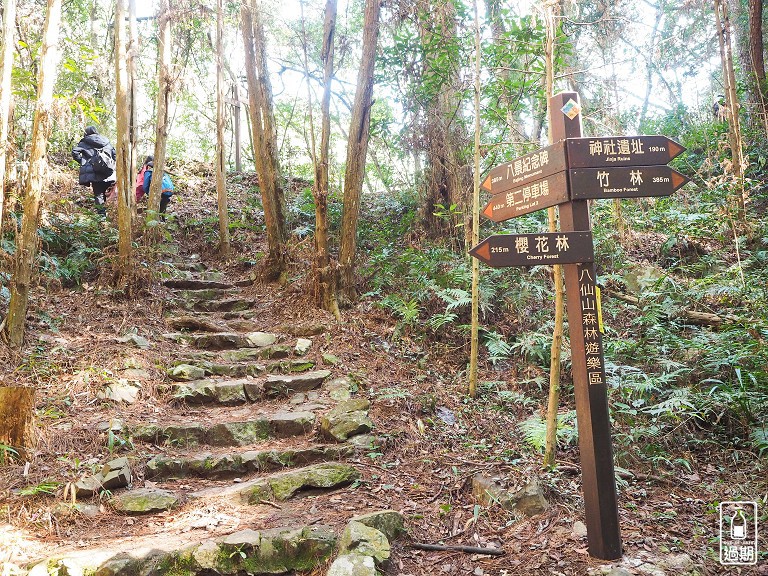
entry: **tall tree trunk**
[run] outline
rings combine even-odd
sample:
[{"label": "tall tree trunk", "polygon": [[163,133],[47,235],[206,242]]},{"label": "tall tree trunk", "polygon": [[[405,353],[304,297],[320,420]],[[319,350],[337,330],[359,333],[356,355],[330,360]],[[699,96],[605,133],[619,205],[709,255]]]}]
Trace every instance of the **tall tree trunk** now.
[{"label": "tall tree trunk", "polygon": [[233,109],[233,124],[235,147],[235,169],[238,173],[242,171],[242,165],[241,120],[241,114],[240,89],[236,78],[234,80],[232,85]]},{"label": "tall tree trunk", "polygon": [[766,136],[768,137],[768,84],[766,77],[762,20],[763,20],[763,0],[749,0],[749,44],[750,62],[756,88],[755,100]]},{"label": "tall tree trunk", "polygon": [[[480,215],[480,128],[481,56],[482,48],[477,0],[473,0],[475,27],[475,58],[474,81],[474,159],[471,243],[474,247],[479,243]],[[475,258],[470,258],[472,266],[472,296],[471,319],[470,354],[468,394],[474,399],[477,394],[479,343],[479,287],[480,275],[479,260]]]},{"label": "tall tree trunk", "polygon": [[11,86],[11,77],[15,42],[14,38],[15,24],[16,0],[3,0],[3,26],[2,71],[0,75],[0,231],[4,220],[6,166],[8,159],[9,148],[8,143],[10,108],[12,91]]},{"label": "tall tree trunk", "polygon": [[129,24],[129,41],[126,64],[128,77],[129,120],[129,180],[129,189],[132,195],[132,215],[135,216],[136,204],[134,195],[138,158],[138,117],[137,94],[137,82],[136,61],[139,50],[136,9],[136,0],[128,0]]},{"label": "tall tree trunk", "polygon": [[339,262],[340,293],[345,305],[349,305],[356,300],[357,296],[354,277],[357,233],[362,188],[365,176],[365,168],[370,132],[370,114],[373,98],[373,80],[379,31],[380,5],[379,0],[367,0],[365,9],[362,54],[348,138],[345,175]]},{"label": "tall tree trunk", "polygon": [[223,256],[228,256],[230,252],[230,242],[227,201],[225,153],[224,134],[225,112],[225,93],[223,55],[223,23],[224,13],[223,0],[217,0],[216,56],[217,99],[216,132],[217,139],[216,154],[216,175],[219,221],[219,253]]},{"label": "tall tree trunk", "polygon": [[[171,65],[171,46],[172,42],[170,5],[168,0],[161,0],[160,11],[158,18],[158,89],[156,105],[157,110],[153,168],[153,176],[150,183],[147,216],[147,223],[158,220],[159,216],[163,177],[166,160],[166,151],[169,126],[169,109],[172,92]],[[153,240],[159,238],[157,234],[152,233],[148,236]]]},{"label": "tall tree trunk", "polygon": [[335,267],[330,258],[329,249],[328,221],[330,122],[330,103],[333,74],[337,4],[336,0],[326,0],[322,51],[321,55],[324,73],[323,79],[324,87],[321,103],[321,133],[319,153],[316,158],[315,167],[315,180],[313,190],[315,205],[315,288],[318,305],[323,309],[333,312],[337,318],[340,317],[336,295],[337,280]]},{"label": "tall tree trunk", "polygon": [[[456,8],[451,0],[431,0],[431,11],[424,14],[421,24],[422,45],[425,51],[424,77],[429,78],[439,74],[441,81],[431,83],[439,87],[426,106],[425,133],[427,158],[426,187],[423,208],[423,219],[428,230],[435,234],[446,234],[454,241],[458,240],[454,235],[458,225],[467,223],[461,218],[466,206],[465,166],[460,156],[461,141],[467,138],[461,125],[461,102],[457,87],[459,82],[458,75],[460,67],[446,44],[456,42],[457,31]],[[445,217],[436,216],[435,212],[444,212]],[[465,226],[465,232],[469,233],[470,226]]]},{"label": "tall tree trunk", "polygon": [[11,452],[10,455],[15,455],[22,459],[29,459],[31,450],[34,445],[34,388],[28,387],[0,387],[0,465],[7,463],[4,447],[12,449],[15,453]]},{"label": "tall tree trunk", "polygon": [[732,156],[732,171],[737,190],[735,199],[737,212],[736,219],[746,225],[746,214],[745,209],[748,198],[748,192],[744,184],[743,177],[745,163],[741,133],[739,109],[740,105],[737,94],[737,87],[732,54],[731,27],[727,4],[724,0],[715,0],[715,16],[722,63],[729,131],[729,140]]},{"label": "tall tree trunk", "polygon": [[37,248],[37,231],[41,209],[41,201],[47,169],[47,144],[52,124],[53,90],[59,63],[59,53],[57,49],[58,32],[61,18],[61,0],[48,0],[47,13],[40,54],[40,67],[38,77],[38,94],[34,117],[27,184],[24,201],[21,234],[17,241],[16,265],[10,288],[11,296],[7,318],[6,333],[10,344],[18,349],[23,345],[26,314]]},{"label": "tall tree trunk", "polygon": [[125,30],[126,0],[116,0],[115,23],[115,80],[117,129],[116,148],[116,188],[118,203],[118,226],[119,236],[118,245],[119,257],[115,263],[118,286],[126,286],[132,270],[132,208],[134,197],[131,186],[130,139],[130,104],[128,91],[129,85],[125,67],[126,55]]},{"label": "tall tree trunk", "polygon": [[[547,468],[552,468],[555,463],[557,444],[557,431],[559,404],[561,369],[561,352],[564,323],[564,297],[563,274],[562,265],[553,265],[553,280],[555,291],[555,317],[550,358],[550,374],[546,424],[545,452],[542,464]],[[554,84],[555,43],[557,27],[558,5],[545,1],[544,6],[546,32],[545,49],[545,91],[550,129],[549,138],[550,144],[554,143],[551,129],[553,116],[549,104],[553,95]],[[557,228],[557,219],[554,207],[549,207],[548,212],[548,227],[550,232],[555,232]]]},{"label": "tall tree trunk", "polygon": [[271,88],[266,58],[265,37],[258,1],[252,0],[251,5],[243,4],[241,13],[247,77],[249,92],[249,109],[256,167],[265,215],[268,253],[263,269],[264,277],[268,280],[277,280],[282,283],[286,281],[285,226],[285,203],[284,194],[280,180],[277,143]]}]

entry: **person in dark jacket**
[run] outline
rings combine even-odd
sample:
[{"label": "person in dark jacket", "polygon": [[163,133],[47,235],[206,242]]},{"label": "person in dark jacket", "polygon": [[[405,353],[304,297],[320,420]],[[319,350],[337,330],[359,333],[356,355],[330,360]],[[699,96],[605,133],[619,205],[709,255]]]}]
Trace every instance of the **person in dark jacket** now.
[{"label": "person in dark jacket", "polygon": [[116,157],[116,150],[105,136],[99,134],[94,126],[87,126],[84,136],[72,151],[72,157],[80,163],[79,184],[92,187],[97,212],[102,215],[106,215],[106,192],[116,181],[116,175],[114,169],[109,172],[95,170],[91,160],[102,148],[114,161]]}]

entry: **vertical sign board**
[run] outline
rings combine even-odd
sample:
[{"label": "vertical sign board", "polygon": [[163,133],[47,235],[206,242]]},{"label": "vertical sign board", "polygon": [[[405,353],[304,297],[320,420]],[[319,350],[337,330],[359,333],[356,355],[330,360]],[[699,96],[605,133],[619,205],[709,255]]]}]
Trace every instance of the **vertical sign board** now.
[{"label": "vertical sign board", "polygon": [[[597,325],[597,301],[595,263],[564,264],[564,270],[575,401],[577,416],[578,436],[589,552],[591,556],[607,560],[621,558],[622,551],[607,394],[603,357],[602,338]],[[577,156],[583,149],[585,140],[588,152],[590,139],[582,139],[579,98],[575,92],[562,92],[550,98],[553,140],[568,140],[568,168],[601,166],[599,164],[580,163],[570,166],[572,148]],[[561,230],[567,232],[591,230],[587,199],[577,199],[573,199],[559,206]],[[618,160],[612,166],[625,162],[626,154]],[[571,139],[579,139],[575,145]],[[600,160],[606,161],[607,155]]]},{"label": "vertical sign board", "polygon": [[560,93],[550,99],[553,145],[523,156],[493,169],[482,186],[494,195],[482,213],[495,223],[559,204],[561,232],[491,236],[473,248],[469,254],[493,267],[559,264],[564,266],[573,376],[589,553],[594,557],[608,560],[620,558],[622,553],[602,342],[599,292],[597,288],[588,199],[668,196],[689,181],[684,175],[664,165],[686,149],[664,136],[581,137],[580,107],[577,93]]}]

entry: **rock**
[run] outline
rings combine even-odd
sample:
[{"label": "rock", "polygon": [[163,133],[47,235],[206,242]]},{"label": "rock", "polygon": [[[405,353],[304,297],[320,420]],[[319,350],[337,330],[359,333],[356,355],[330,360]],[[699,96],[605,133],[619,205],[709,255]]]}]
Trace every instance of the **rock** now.
[{"label": "rock", "polygon": [[201,318],[194,316],[182,316],[178,317],[173,317],[166,320],[167,324],[174,330],[187,330],[203,332],[212,332],[216,333],[227,332],[228,328],[224,323],[216,322],[206,318]]},{"label": "rock", "polygon": [[107,432],[120,433],[124,428],[124,423],[122,419],[118,418],[113,418],[109,421],[100,422],[97,426],[98,431]]},{"label": "rock", "polygon": [[371,556],[362,556],[355,554],[344,554],[337,557],[331,565],[326,576],[377,576],[374,560]]},{"label": "rock", "polygon": [[323,364],[330,366],[337,366],[342,361],[338,357],[332,354],[328,353],[323,353],[321,357]]},{"label": "rock", "polygon": [[258,302],[236,298],[231,299],[219,300],[206,300],[194,302],[191,306],[193,310],[200,312],[223,312],[244,311],[249,309],[258,307]]},{"label": "rock", "polygon": [[152,377],[150,373],[146,370],[139,368],[125,368],[120,374],[122,378],[129,380],[148,380]]},{"label": "rock", "polygon": [[351,391],[352,383],[350,379],[346,377],[342,377],[331,380],[322,387],[327,390],[331,399],[338,401],[345,401],[351,399]]},{"label": "rock", "polygon": [[263,419],[249,421],[220,423],[210,428],[205,435],[206,443],[213,446],[223,446],[246,445],[267,439],[270,435],[269,422]]},{"label": "rock", "polygon": [[315,421],[315,416],[312,412],[299,411],[295,412],[277,412],[270,417],[270,431],[272,436],[276,438],[286,438],[306,434],[312,431]]},{"label": "rock", "polygon": [[254,472],[264,472],[272,470],[284,470],[287,466],[305,465],[317,462],[335,461],[353,454],[352,447],[345,445],[330,445],[318,444],[299,449],[283,449],[249,450],[245,452],[214,455],[209,453],[204,453],[189,457],[179,456],[174,457],[162,455],[155,456],[146,464],[146,479],[156,479],[192,477],[211,478],[231,478]]},{"label": "rock", "polygon": [[167,372],[170,378],[176,381],[190,381],[202,379],[206,375],[206,371],[204,369],[194,365],[188,364],[180,364],[172,368]]},{"label": "rock", "polygon": [[273,329],[275,332],[304,337],[315,336],[325,333],[329,330],[328,325],[307,323],[305,324],[300,324],[282,325]]},{"label": "rock", "polygon": [[367,417],[367,410],[371,403],[365,399],[353,399],[341,403],[323,416],[320,422],[320,427],[321,433],[327,437],[333,438],[342,442],[353,436],[360,434],[365,434],[371,431],[373,427],[373,422]]},{"label": "rock", "polygon": [[289,572],[311,570],[326,560],[333,551],[336,539],[333,533],[327,527],[317,526],[302,528],[277,528],[259,531],[245,530],[231,534],[220,540],[218,546],[217,565],[207,568],[214,573],[232,575],[245,573],[254,574],[279,574]]},{"label": "rock", "polygon": [[215,381],[206,379],[177,384],[175,397],[193,403],[217,403],[225,405],[233,405],[245,403],[247,399],[245,390],[245,386],[253,381],[245,379],[226,381]]},{"label": "rock", "polygon": [[315,363],[310,360],[281,360],[276,362],[270,363],[267,367],[267,372],[272,373],[291,373],[306,372],[311,370],[315,367]]},{"label": "rock", "polygon": [[297,356],[304,356],[308,352],[312,345],[312,340],[304,338],[298,338],[296,344],[294,348],[294,354]]},{"label": "rock", "polygon": [[216,332],[218,333],[200,334],[195,334],[190,336],[192,344],[198,348],[208,350],[223,350],[244,347],[248,345],[244,337],[237,333],[231,332]]},{"label": "rock", "polygon": [[259,348],[270,346],[277,341],[277,337],[275,334],[263,332],[251,332],[244,335],[245,340],[250,347]]},{"label": "rock", "polygon": [[404,520],[401,514],[393,510],[383,510],[365,514],[352,518],[351,520],[375,529],[384,534],[390,542],[394,540],[404,533]]},{"label": "rock", "polygon": [[128,458],[122,457],[110,461],[105,464],[100,472],[101,478],[101,484],[104,490],[109,490],[125,487],[130,485],[132,481],[132,476],[129,463]]},{"label": "rock", "polygon": [[114,402],[131,404],[135,402],[141,389],[138,385],[130,383],[124,379],[117,380],[119,381],[108,384],[96,394],[98,398],[103,399],[110,400]]},{"label": "rock", "polygon": [[285,359],[290,357],[292,352],[291,348],[286,345],[272,345],[263,348],[259,355],[260,358],[267,359]]},{"label": "rock", "polygon": [[538,483],[534,480],[515,493],[511,493],[495,483],[489,478],[480,474],[473,476],[472,484],[474,497],[483,505],[490,506],[496,503],[509,510],[528,516],[532,516],[544,512],[548,506]]},{"label": "rock", "polygon": [[53,515],[59,518],[65,518],[74,516],[80,514],[88,518],[96,518],[101,512],[98,505],[79,502],[73,504],[65,502],[58,502],[51,511]]},{"label": "rock", "polygon": [[231,291],[223,289],[199,289],[197,290],[178,290],[173,294],[177,298],[188,304],[226,299],[231,295]]},{"label": "rock", "polygon": [[383,533],[376,529],[353,520],[348,523],[343,532],[338,544],[339,550],[341,554],[352,553],[363,556],[371,556],[379,567],[387,563],[391,555],[390,544],[387,538]]},{"label": "rock", "polygon": [[605,576],[633,576],[634,573],[624,568],[620,567],[616,567],[607,572]]},{"label": "rock", "polygon": [[695,567],[694,562],[688,554],[683,553],[663,557],[658,563],[658,565],[673,574],[686,574],[692,571]]},{"label": "rock", "polygon": [[284,375],[269,375],[265,383],[265,390],[266,394],[272,396],[283,395],[287,395],[293,392],[306,392],[314,389],[320,386],[330,375],[330,371],[326,370],[320,370],[302,374],[286,376]]},{"label": "rock", "polygon": [[128,514],[145,514],[163,511],[169,509],[178,503],[179,499],[173,493],[164,490],[145,488],[142,488],[123,493],[113,498],[111,502],[117,511]]},{"label": "rock", "polygon": [[368,434],[360,434],[347,439],[349,444],[363,450],[377,450],[381,447],[382,443],[376,436]]},{"label": "rock", "polygon": [[321,488],[328,489],[347,485],[361,477],[359,471],[352,466],[340,463],[322,463],[303,468],[284,472],[260,479],[255,483],[240,492],[241,498],[251,504],[255,504],[265,500],[287,500],[300,490],[308,488]]},{"label": "rock", "polygon": [[121,343],[130,343],[137,347],[141,349],[148,349],[150,346],[150,342],[145,338],[135,333],[130,333],[122,337],[116,339]]},{"label": "rock", "polygon": [[586,526],[583,522],[579,521],[575,521],[573,525],[572,530],[573,535],[577,538],[582,538],[587,536],[587,530]]},{"label": "rock", "polygon": [[223,289],[232,289],[234,286],[228,283],[214,280],[179,279],[169,279],[164,281],[163,280],[163,285],[171,289],[190,290]]},{"label": "rock", "polygon": [[101,477],[99,473],[82,479],[75,483],[76,498],[84,498],[92,496],[101,490]]}]

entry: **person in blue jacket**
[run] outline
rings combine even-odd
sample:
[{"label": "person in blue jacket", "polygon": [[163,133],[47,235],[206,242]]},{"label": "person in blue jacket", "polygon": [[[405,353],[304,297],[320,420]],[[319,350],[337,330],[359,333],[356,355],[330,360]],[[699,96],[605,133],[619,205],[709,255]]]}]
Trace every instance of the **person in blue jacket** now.
[{"label": "person in blue jacket", "polygon": [[101,150],[107,153],[114,161],[116,157],[116,150],[105,136],[99,134],[94,126],[87,126],[84,136],[72,150],[72,157],[80,163],[79,176],[79,184],[92,187],[96,210],[101,216],[106,214],[106,192],[116,181],[116,174],[114,169],[103,171],[97,171],[94,167],[92,161],[94,156]]},{"label": "person in blue jacket", "polygon": [[[165,173],[164,172],[162,180],[162,188],[159,213],[164,214],[173,194],[174,186],[169,174]],[[153,171],[153,161],[146,162],[146,169],[144,174],[143,189],[145,194],[149,194]]]}]

